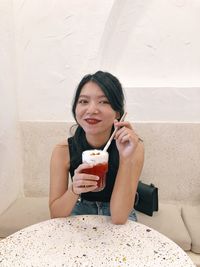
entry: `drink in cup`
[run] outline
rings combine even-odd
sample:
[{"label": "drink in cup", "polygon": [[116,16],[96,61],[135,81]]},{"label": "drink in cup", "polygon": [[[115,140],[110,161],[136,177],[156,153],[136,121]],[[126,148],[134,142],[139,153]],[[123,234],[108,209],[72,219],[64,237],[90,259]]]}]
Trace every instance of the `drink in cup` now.
[{"label": "drink in cup", "polygon": [[83,172],[84,173],[95,175],[99,177],[99,179],[97,182],[97,188],[92,192],[95,192],[103,190],[105,188],[106,180],[106,174],[108,170],[108,153],[107,151],[99,150],[93,149],[95,150],[89,150],[83,151],[82,156],[82,162],[84,163],[93,164],[93,167],[84,169]]}]

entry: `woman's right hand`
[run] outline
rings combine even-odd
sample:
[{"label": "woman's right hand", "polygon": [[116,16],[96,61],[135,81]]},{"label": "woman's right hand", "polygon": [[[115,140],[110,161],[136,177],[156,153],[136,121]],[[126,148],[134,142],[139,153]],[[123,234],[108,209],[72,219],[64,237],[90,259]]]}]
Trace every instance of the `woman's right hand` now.
[{"label": "woman's right hand", "polygon": [[97,182],[99,179],[99,177],[95,175],[83,173],[83,170],[88,169],[94,167],[92,166],[94,165],[90,164],[83,163],[79,165],[79,166],[75,171],[74,173],[72,186],[72,190],[75,194],[80,195],[78,194],[89,192],[95,190],[97,187]]}]

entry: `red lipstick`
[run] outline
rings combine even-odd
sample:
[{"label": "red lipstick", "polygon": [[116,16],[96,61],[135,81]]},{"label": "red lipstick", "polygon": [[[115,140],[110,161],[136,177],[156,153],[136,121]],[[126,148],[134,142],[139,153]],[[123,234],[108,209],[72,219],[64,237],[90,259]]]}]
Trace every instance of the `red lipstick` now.
[{"label": "red lipstick", "polygon": [[100,120],[92,118],[89,118],[84,120],[89,124],[96,124],[100,122]]}]

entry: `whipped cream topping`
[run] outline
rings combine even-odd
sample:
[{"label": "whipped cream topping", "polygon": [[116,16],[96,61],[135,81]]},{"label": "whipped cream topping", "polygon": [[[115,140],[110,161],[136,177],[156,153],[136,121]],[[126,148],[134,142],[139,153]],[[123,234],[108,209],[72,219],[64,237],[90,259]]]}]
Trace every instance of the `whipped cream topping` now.
[{"label": "whipped cream topping", "polygon": [[98,164],[108,162],[108,152],[102,150],[92,149],[94,150],[89,150],[83,151],[82,156],[82,161],[83,163],[96,164],[94,165]]}]

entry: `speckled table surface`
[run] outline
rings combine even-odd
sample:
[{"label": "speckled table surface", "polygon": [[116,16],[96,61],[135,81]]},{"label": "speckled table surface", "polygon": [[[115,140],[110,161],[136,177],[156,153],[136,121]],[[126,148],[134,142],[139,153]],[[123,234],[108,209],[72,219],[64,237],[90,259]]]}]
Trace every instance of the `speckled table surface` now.
[{"label": "speckled table surface", "polygon": [[84,215],[86,216],[77,216],[66,218],[52,219],[23,229],[8,237],[0,242],[0,266],[28,266],[41,267],[45,266],[96,267],[106,266],[110,267],[135,266],[145,267],[160,266],[194,267],[194,265],[186,253],[173,242],[158,232],[139,223],[129,221],[124,225],[112,225],[110,217],[104,216]]}]

